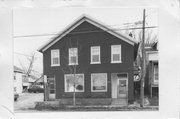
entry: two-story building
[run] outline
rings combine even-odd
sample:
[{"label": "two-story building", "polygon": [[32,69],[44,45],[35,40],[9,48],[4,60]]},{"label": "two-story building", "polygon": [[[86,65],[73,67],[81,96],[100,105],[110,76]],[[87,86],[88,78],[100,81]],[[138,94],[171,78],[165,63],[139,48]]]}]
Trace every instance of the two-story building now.
[{"label": "two-story building", "polygon": [[86,15],[83,15],[80,17],[67,27],[56,37],[41,47],[38,51],[43,52],[43,73],[50,79],[51,85],[51,91],[55,93],[55,99],[68,99],[73,97],[73,92],[75,91],[76,98],[81,99],[86,99],[90,100],[96,99],[111,100],[111,104],[121,104],[117,102],[132,102],[134,98],[133,91],[133,73],[134,51],[134,47],[136,44],[135,40],[128,36],[116,31],[104,24]]},{"label": "two-story building", "polygon": [[154,96],[158,96],[159,92],[159,70],[158,66],[159,68],[158,58],[159,60],[158,55],[158,42],[153,43],[150,47],[145,47],[146,55],[147,66],[146,71],[147,69],[146,73],[145,82],[145,89],[148,95],[149,93],[150,97]]}]

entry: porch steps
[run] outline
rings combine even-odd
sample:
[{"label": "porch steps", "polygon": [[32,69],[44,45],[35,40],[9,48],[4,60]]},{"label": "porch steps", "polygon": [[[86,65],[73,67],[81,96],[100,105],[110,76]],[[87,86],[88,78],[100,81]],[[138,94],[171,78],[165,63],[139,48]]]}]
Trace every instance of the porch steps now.
[{"label": "porch steps", "polygon": [[111,105],[123,106],[127,106],[127,99],[112,99],[112,101]]}]

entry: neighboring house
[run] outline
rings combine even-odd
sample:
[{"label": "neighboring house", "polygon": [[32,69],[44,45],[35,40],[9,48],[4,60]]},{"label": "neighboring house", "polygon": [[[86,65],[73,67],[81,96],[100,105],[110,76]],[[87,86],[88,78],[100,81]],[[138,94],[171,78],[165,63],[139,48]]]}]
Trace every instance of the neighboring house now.
[{"label": "neighboring house", "polygon": [[[83,15],[74,22],[64,30],[56,37],[47,43],[38,50],[43,53],[43,72],[48,78],[51,83],[51,89],[55,94],[55,99],[66,99],[71,98],[72,100],[74,90],[76,93],[76,98],[83,99],[96,99],[111,100],[113,104],[121,104],[118,102],[122,101],[131,103],[134,99],[133,88],[134,79],[133,81],[133,73],[134,51],[136,43],[135,40],[130,37],[118,32],[113,30],[105,25],[90,17],[85,15]],[[74,72],[76,78],[74,82]]]},{"label": "neighboring house", "polygon": [[31,76],[23,75],[23,90],[29,89],[28,88],[32,85],[30,84],[34,84],[32,83],[37,79],[34,79],[34,77],[30,75]]},{"label": "neighboring house", "polygon": [[23,90],[24,90],[28,89],[29,85],[30,85],[28,76],[24,75],[22,76],[23,78],[23,82],[22,87],[23,85]]},{"label": "neighboring house", "polygon": [[[35,75],[33,72],[35,71],[32,71],[32,74],[31,72],[29,76],[25,75],[23,75],[23,85],[22,83],[23,87],[23,90],[27,89],[33,84],[37,84],[42,86],[43,82],[41,81],[43,80],[41,76],[39,75]],[[40,81],[40,79],[41,79],[41,80]],[[38,82],[37,83],[37,81],[38,81]]]},{"label": "neighboring house", "polygon": [[146,76],[145,89],[148,94],[150,94],[151,98],[154,95],[158,96],[159,86],[159,78],[158,74],[159,76],[158,71],[159,73],[158,69],[159,71],[158,66],[158,42],[156,42],[149,47],[147,47],[145,48],[146,52],[146,56],[147,60],[146,58],[147,64],[146,62],[147,66],[146,71]]},{"label": "neighboring house", "polygon": [[22,83],[23,78],[22,80],[24,74],[23,70],[22,70],[16,66],[14,66],[14,92],[18,93],[22,93],[23,91],[23,85],[22,87],[23,81]]}]

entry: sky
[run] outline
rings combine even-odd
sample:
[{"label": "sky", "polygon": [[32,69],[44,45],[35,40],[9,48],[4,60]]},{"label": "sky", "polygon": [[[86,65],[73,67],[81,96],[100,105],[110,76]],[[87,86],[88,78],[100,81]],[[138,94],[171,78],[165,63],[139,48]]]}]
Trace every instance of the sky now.
[{"label": "sky", "polygon": [[[48,41],[52,39],[55,35],[47,35],[50,34],[55,34],[59,33],[67,26],[80,16],[83,14],[86,14],[97,20],[102,22],[103,23],[112,27],[121,28],[123,27],[123,24],[129,23],[133,23],[138,21],[142,21],[143,15],[143,9],[141,8],[123,8],[113,7],[109,8],[105,7],[99,8],[78,7],[63,7],[59,8],[55,8],[41,9],[36,8],[32,9],[24,9],[22,8],[13,10],[13,22],[14,56],[14,65],[15,65],[21,68],[21,64],[25,66],[26,67],[28,66],[28,62],[27,57],[31,56],[31,55],[34,51],[36,59],[34,63],[34,70],[38,71],[38,72],[42,73],[43,69],[43,65],[42,54],[38,52],[37,51],[38,48]],[[158,26],[158,9],[156,8],[150,8],[146,9],[146,26]],[[156,33],[158,29],[154,29]],[[40,36],[35,36],[37,35],[42,35]]]}]

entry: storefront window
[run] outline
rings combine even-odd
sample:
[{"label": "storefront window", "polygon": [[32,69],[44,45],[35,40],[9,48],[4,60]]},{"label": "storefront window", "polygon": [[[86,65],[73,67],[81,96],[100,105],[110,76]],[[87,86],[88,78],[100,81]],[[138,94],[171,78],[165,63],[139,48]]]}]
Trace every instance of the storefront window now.
[{"label": "storefront window", "polygon": [[94,92],[106,92],[107,90],[107,74],[105,73],[93,73],[95,74],[91,74],[91,91]]},{"label": "storefront window", "polygon": [[74,78],[74,74],[66,74],[65,77],[65,92],[74,92],[74,86],[75,88],[75,92],[84,92],[84,74],[75,74],[75,76]]}]

